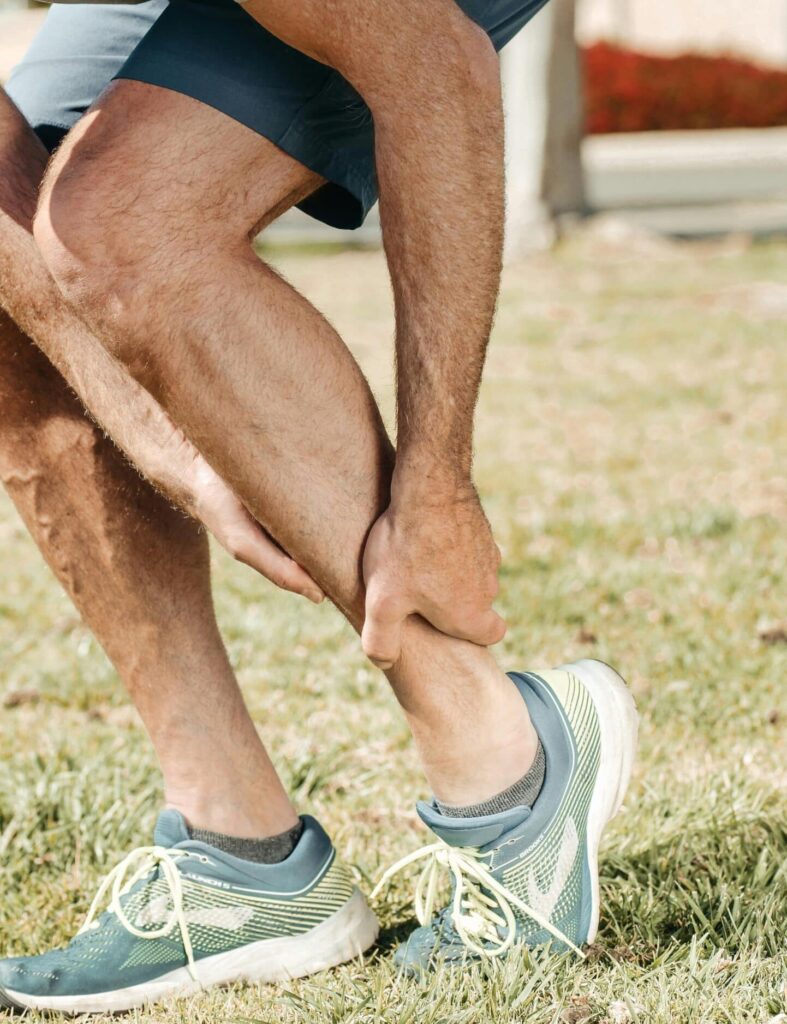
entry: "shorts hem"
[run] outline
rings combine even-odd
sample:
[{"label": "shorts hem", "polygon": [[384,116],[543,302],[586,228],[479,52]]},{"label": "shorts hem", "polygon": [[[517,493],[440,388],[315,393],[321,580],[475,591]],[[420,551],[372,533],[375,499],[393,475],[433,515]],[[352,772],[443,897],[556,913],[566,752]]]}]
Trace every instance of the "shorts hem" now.
[{"label": "shorts hem", "polygon": [[137,81],[187,96],[221,113],[267,139],[289,156],[326,180],[325,184],[297,206],[308,215],[332,227],[349,230],[360,227],[377,198],[376,190],[370,187],[365,176],[356,172],[347,164],[338,165],[334,154],[321,151],[311,138],[307,141],[303,113],[328,88],[328,82],[299,108],[283,131],[270,131],[262,124],[240,111],[228,109],[228,104],[211,99],[204,73],[200,80],[200,88],[191,88],[183,82],[173,82],[164,74],[154,74],[149,67],[137,69],[132,67],[122,69],[113,79]]}]

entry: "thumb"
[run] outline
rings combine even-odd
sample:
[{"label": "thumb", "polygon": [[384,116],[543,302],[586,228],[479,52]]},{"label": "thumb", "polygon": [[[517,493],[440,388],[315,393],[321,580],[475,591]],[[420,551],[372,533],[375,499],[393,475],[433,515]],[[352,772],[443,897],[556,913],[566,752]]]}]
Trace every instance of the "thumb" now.
[{"label": "thumb", "polygon": [[481,617],[473,628],[472,635],[467,638],[482,646],[489,646],[499,643],[505,636],[507,629],[507,625],[504,619],[491,609]]},{"label": "thumb", "polygon": [[502,640],[507,630],[507,626],[504,620],[490,608],[487,612],[470,617],[466,616],[461,619],[448,620],[442,616],[432,616],[427,619],[436,628],[448,635],[485,647],[494,645]]},{"label": "thumb", "polygon": [[364,653],[375,665],[384,670],[390,669],[399,658],[401,651],[401,640],[402,624],[406,616],[406,612],[401,612],[397,609],[392,610],[386,602],[377,601],[367,595],[366,616],[361,637]]}]

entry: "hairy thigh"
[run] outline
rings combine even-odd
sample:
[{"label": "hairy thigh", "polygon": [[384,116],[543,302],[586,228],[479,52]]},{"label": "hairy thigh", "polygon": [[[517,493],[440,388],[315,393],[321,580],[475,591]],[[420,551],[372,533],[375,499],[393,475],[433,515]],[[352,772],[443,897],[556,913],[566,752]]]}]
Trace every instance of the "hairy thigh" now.
[{"label": "hairy thigh", "polygon": [[206,227],[211,229],[211,244],[227,239],[244,239],[319,186],[323,180],[254,131],[195,99],[160,87],[134,81],[121,80],[113,83],[67,137],[52,161],[42,197],[54,234],[62,223],[73,240],[76,219],[97,236],[122,239],[124,260],[150,255],[150,245],[167,248],[167,243],[205,247]]}]

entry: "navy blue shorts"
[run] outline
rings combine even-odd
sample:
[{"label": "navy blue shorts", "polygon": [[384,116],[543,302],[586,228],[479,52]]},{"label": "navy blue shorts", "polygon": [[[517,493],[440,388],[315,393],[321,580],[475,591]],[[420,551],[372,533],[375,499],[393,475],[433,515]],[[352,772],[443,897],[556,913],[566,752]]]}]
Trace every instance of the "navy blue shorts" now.
[{"label": "navy blue shorts", "polygon": [[[255,22],[234,0],[151,0],[134,6],[66,5],[52,8],[30,50],[7,84],[7,92],[51,151],[114,78],[135,80],[174,90],[215,108],[275,143],[290,156],[326,179],[328,183],[300,204],[305,213],[341,229],[358,227],[377,198],[372,115],[363,100],[339,73],[289,47]],[[463,10],[486,30],[498,50],[505,45],[547,0],[458,0]]]}]

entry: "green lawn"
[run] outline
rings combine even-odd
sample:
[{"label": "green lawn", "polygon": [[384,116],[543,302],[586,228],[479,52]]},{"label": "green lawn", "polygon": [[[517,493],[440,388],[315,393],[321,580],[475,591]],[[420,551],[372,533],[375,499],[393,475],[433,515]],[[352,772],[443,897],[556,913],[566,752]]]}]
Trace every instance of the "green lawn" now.
[{"label": "green lawn", "polygon": [[[507,667],[538,667],[585,655],[610,660],[630,679],[642,713],[641,753],[626,805],[607,835],[602,862],[602,928],[587,961],[526,955],[420,985],[394,977],[390,950],[414,923],[403,880],[378,909],[384,926],[379,947],[367,961],[284,987],[233,989],[127,1018],[147,1022],[373,1022],[436,1024],[590,1022],[666,1024],[765,1023],[787,1010],[787,572],[787,349],[787,245],[611,243],[584,237],[508,269],[479,415],[478,481],[505,555],[501,603],[511,627],[499,655]],[[64,940],[78,927],[100,876],[134,845],[146,843],[162,797],[153,754],[108,664],[47,572],[8,502],[0,501],[0,648],[3,654],[0,725],[0,953],[31,953]],[[250,706],[300,807],[320,816],[366,887],[388,863],[427,840],[412,805],[426,791],[402,720],[382,677],[361,658],[356,640],[334,611],[281,595],[248,571],[216,555],[216,593],[221,621]],[[354,349],[389,412],[391,319],[383,261],[375,252],[278,256],[283,272],[327,311]]]}]

